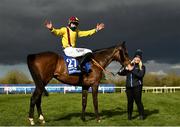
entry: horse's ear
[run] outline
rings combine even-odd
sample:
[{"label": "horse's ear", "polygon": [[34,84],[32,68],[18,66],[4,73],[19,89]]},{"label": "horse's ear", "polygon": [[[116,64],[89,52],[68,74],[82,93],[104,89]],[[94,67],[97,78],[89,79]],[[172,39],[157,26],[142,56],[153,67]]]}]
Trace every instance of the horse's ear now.
[{"label": "horse's ear", "polygon": [[122,44],[122,46],[125,46],[126,45],[126,41],[123,41]]},{"label": "horse's ear", "polygon": [[123,41],[122,43],[122,47],[125,48],[126,46],[126,41]]}]

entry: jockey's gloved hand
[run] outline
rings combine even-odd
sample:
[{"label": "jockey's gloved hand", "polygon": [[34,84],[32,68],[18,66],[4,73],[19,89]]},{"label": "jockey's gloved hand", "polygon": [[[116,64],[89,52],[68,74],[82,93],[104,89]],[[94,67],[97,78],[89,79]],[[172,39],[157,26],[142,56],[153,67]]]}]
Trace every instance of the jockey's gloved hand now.
[{"label": "jockey's gloved hand", "polygon": [[53,25],[51,21],[45,20],[44,24],[47,29],[52,30],[53,29]]},{"label": "jockey's gloved hand", "polygon": [[97,23],[96,28],[96,32],[100,31],[100,30],[104,29],[105,26],[104,23],[99,23],[101,24]]}]

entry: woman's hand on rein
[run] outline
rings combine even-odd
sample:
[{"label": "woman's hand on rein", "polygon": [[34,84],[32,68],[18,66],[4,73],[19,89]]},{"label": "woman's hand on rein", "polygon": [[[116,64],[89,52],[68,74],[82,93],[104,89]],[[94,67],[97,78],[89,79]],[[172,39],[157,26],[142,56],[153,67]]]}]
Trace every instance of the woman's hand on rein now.
[{"label": "woman's hand on rein", "polygon": [[134,69],[134,68],[135,67],[130,64],[128,64],[126,68],[126,70],[131,71]]}]

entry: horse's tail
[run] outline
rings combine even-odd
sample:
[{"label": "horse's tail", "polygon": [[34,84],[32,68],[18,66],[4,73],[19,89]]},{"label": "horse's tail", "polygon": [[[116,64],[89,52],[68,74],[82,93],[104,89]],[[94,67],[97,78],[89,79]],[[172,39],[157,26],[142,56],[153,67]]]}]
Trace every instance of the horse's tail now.
[{"label": "horse's tail", "polygon": [[35,84],[37,89],[43,88],[44,89],[43,92],[45,96],[49,96],[49,94],[47,90],[46,90],[43,82],[40,75],[37,71],[38,70],[34,63],[36,56],[37,55],[32,54],[30,55],[28,55],[27,58],[27,64],[30,72]]}]

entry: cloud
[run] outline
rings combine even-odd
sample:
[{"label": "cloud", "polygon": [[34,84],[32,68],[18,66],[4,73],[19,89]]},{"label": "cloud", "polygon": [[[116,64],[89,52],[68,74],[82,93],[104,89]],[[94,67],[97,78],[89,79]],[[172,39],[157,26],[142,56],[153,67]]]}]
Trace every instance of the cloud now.
[{"label": "cloud", "polygon": [[167,75],[167,73],[166,73],[162,70],[154,72],[149,72],[149,74],[160,76]]},{"label": "cloud", "polygon": [[180,69],[180,64],[176,64],[176,65],[171,66],[172,69]]},{"label": "cloud", "polygon": [[152,74],[162,75],[166,75],[166,74],[170,73],[174,72],[172,73],[180,74],[180,68],[177,68],[179,64],[175,64],[163,63],[158,63],[158,62],[154,60],[150,60],[146,62],[145,65],[147,69],[147,73],[148,72]]},{"label": "cloud", "polygon": [[121,40],[126,40],[130,56],[134,54],[135,49],[140,48],[144,51],[144,60],[147,61],[153,59],[160,63],[178,64],[180,59],[179,49],[180,45],[179,30],[177,26],[180,26],[180,0],[114,0],[93,0],[89,1],[77,0],[55,0],[51,1],[47,0],[2,0],[0,6],[0,36],[1,40],[0,45],[0,64],[12,64],[25,63],[28,54],[46,51],[53,51],[58,53],[62,52],[60,41],[57,37],[52,36],[49,31],[44,28],[43,23],[45,19],[51,19],[55,27],[59,27],[67,25],[67,20],[69,16],[74,15],[80,17],[80,29],[84,30],[94,28],[97,22],[104,22],[106,26],[104,30],[89,38],[84,38],[78,39],[77,47],[86,47],[92,49],[98,49],[111,46],[116,44]]},{"label": "cloud", "polygon": [[[173,73],[172,72],[177,74],[180,75],[180,66],[179,66],[180,64],[172,64],[164,63],[160,63],[154,60],[149,60],[143,64],[146,66],[146,73],[154,74],[159,75],[165,75],[169,73]],[[120,64],[116,62],[112,62],[107,68],[107,70],[108,70],[114,73],[118,72],[121,66]]]},{"label": "cloud", "polygon": [[[180,64],[172,64],[162,63],[158,63],[158,62],[154,60],[150,60],[145,63],[144,63],[146,67],[146,73],[147,73],[159,76],[160,75],[167,75],[168,73],[172,73],[172,72],[177,74],[180,75],[180,68],[179,66]],[[4,76],[7,72],[9,72],[13,70],[18,70],[24,73],[32,80],[30,73],[26,64],[22,63],[21,64],[9,65],[2,65],[1,63],[0,68],[0,78]],[[122,66],[121,67],[120,63],[116,62],[113,62],[105,69],[112,73],[116,74]],[[107,78],[116,79],[123,78],[121,77],[120,77],[116,75],[115,77],[110,77],[112,76],[107,75]]]},{"label": "cloud", "polygon": [[17,70],[23,72],[25,74],[31,79],[31,77],[30,73],[26,64],[17,64],[15,65],[0,65],[0,71],[1,69],[0,74],[0,78],[6,75],[7,73],[12,71],[13,70]]}]

